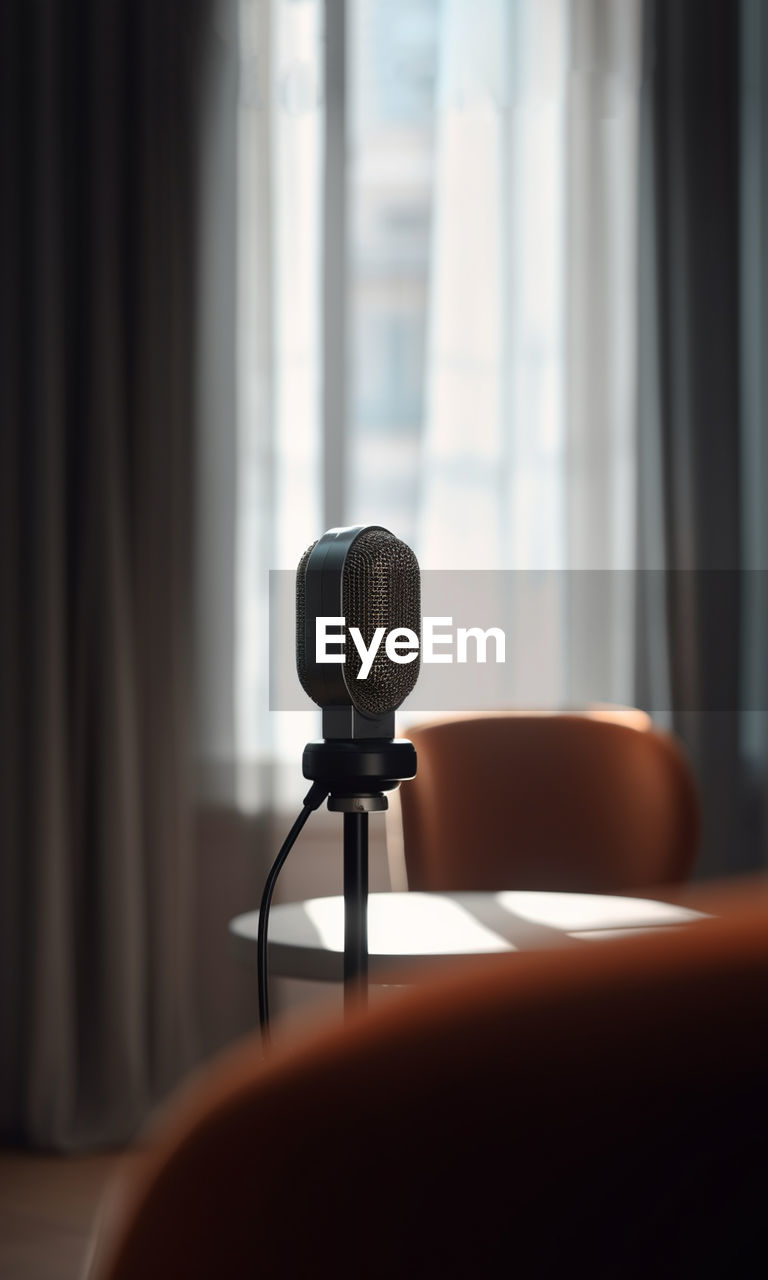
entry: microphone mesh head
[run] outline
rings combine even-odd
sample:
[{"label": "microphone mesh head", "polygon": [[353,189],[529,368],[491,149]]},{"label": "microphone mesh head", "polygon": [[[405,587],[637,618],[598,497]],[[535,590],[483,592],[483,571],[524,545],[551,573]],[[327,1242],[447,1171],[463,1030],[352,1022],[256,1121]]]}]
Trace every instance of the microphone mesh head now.
[{"label": "microphone mesh head", "polygon": [[[341,611],[345,619],[347,632],[346,655],[342,668],[350,699],[359,711],[373,717],[383,716],[398,708],[415,686],[419,674],[420,653],[409,663],[394,663],[385,653],[386,636],[392,629],[409,628],[421,642],[420,572],[417,559],[411,548],[386,530],[370,527],[362,530],[352,542],[344,562],[341,586]],[[301,686],[317,702],[311,678],[311,655],[306,652],[305,630],[307,566],[316,541],[302,555],[296,574],[296,665]],[[366,646],[370,648],[376,628],[384,627],[385,634],[367,677],[358,680],[362,660],[348,632],[350,627],[358,627]]]},{"label": "microphone mesh head", "polygon": [[[409,628],[421,640],[420,570],[412,549],[386,530],[371,528],[363,531],[352,544],[344,568],[342,599],[347,629],[351,626],[359,627],[366,646],[370,646],[377,627],[384,627],[386,633],[395,628]],[[354,701],[360,710],[371,716],[383,715],[398,708],[415,686],[419,673],[420,657],[407,664],[394,663],[386,654],[384,640],[380,645],[366,680],[356,679],[363,662],[354,644],[348,640],[344,670],[348,684],[354,691]]]}]

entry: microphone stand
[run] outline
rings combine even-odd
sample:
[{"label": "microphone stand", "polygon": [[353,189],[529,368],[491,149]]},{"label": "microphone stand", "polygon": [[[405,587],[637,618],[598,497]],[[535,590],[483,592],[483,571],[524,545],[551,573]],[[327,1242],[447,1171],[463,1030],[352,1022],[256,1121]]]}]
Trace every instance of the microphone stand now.
[{"label": "microphone stand", "polygon": [[[416,751],[410,740],[394,738],[394,712],[377,720],[362,715],[353,706],[323,708],[323,741],[308,743],[303,755],[303,773],[306,778],[321,783],[328,793],[327,809],[343,814],[344,959],[343,968],[345,1013],[366,1005],[368,993],[368,946],[367,913],[369,858],[369,813],[388,809],[387,793],[416,775]],[[340,729],[345,736],[337,736]]]},{"label": "microphone stand", "polygon": [[345,914],[344,929],[344,979],[345,1003],[367,1004],[368,963],[367,918],[368,879],[368,812],[343,811],[343,877]]}]

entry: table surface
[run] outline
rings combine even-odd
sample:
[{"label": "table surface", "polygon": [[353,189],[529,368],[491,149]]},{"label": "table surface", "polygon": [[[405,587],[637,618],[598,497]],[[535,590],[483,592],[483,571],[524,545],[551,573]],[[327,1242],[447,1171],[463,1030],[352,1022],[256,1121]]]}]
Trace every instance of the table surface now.
[{"label": "table surface", "polygon": [[[658,900],[622,896],[528,891],[424,893],[414,891],[370,894],[368,901],[369,980],[376,982],[398,981],[398,975],[455,960],[505,952],[553,948],[688,925],[707,916],[705,912]],[[343,980],[344,899],[340,895],[272,906],[268,930],[270,972],[279,976],[333,982]],[[236,953],[247,963],[257,963],[258,910],[235,917],[228,926]]]}]

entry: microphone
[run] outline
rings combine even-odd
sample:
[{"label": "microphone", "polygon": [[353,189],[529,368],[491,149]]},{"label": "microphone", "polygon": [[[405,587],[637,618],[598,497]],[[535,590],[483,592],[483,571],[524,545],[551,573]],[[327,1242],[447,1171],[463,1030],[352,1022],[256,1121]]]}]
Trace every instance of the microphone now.
[{"label": "microphone", "polygon": [[344,812],[369,812],[388,808],[384,793],[416,775],[416,752],[411,741],[395,739],[395,712],[413,688],[418,677],[421,628],[420,570],[413,550],[384,527],[374,525],[331,528],[303,553],[296,574],[296,661],[299,680],[306,693],[322,708],[323,741],[306,744],[302,760],[304,777],[324,783],[329,793],[328,808]]},{"label": "microphone", "polygon": [[412,549],[381,525],[332,528],[305,551],[296,570],[296,668],[302,688],[323,710],[323,738],[352,741],[394,738],[394,713],[416,685],[420,664],[421,620],[420,570]]},{"label": "microphone", "polygon": [[387,793],[416,775],[417,757],[412,742],[394,737],[395,712],[415,686],[420,666],[421,618],[420,570],[414,552],[387,529],[376,525],[330,528],[302,554],[296,577],[296,666],[301,687],[322,710],[323,740],[306,744],[302,760],[303,776],[313,781],[300,814],[279,852],[265,882],[259,916],[258,939],[259,1016],[263,1032],[268,1029],[267,922],[273,889],[280,870],[310,813],[327,800],[328,810],[343,814],[345,1009],[367,999],[368,816],[388,808]]}]

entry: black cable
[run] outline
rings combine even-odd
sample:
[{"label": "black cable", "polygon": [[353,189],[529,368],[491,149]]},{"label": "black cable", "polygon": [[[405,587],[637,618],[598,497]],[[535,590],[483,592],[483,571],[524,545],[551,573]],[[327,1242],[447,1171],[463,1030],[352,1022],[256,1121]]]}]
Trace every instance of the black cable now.
[{"label": "black cable", "polygon": [[268,918],[272,894],[280,871],[292,847],[311,813],[323,803],[329,793],[322,783],[314,782],[304,799],[302,810],[295,821],[269,871],[263,892],[259,912],[257,945],[259,1020],[262,1032],[266,1032],[269,1020],[268,987],[267,936]]}]

